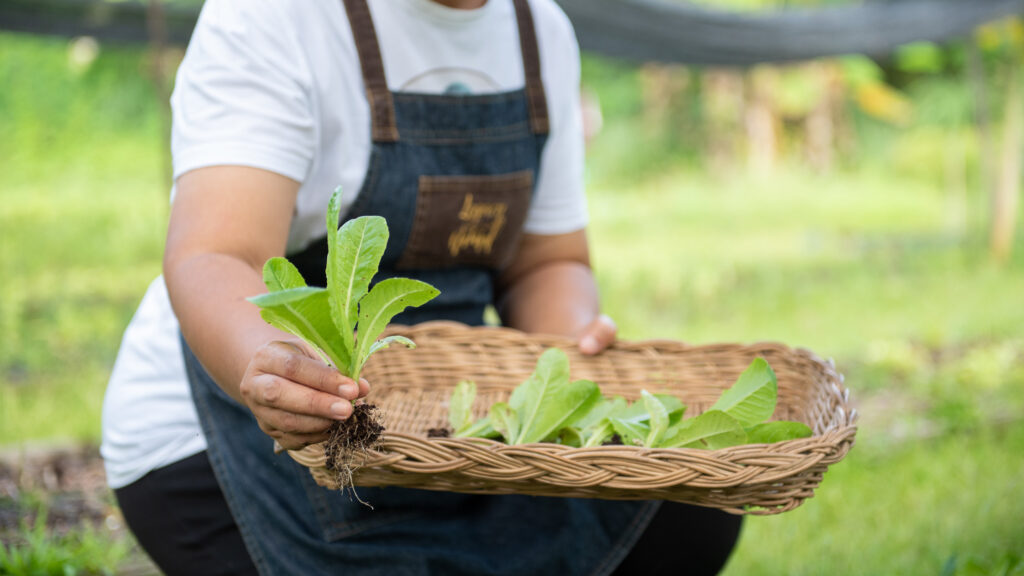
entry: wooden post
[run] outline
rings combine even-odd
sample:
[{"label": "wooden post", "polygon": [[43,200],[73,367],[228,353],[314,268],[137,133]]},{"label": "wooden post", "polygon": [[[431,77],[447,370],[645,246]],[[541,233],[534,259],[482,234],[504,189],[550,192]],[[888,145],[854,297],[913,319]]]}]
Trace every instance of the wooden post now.
[{"label": "wooden post", "polygon": [[774,100],[779,80],[777,69],[762,66],[751,69],[746,75],[749,95],[745,103],[744,116],[748,153],[748,165],[757,173],[771,172],[776,166],[778,157],[779,123]]},{"label": "wooden post", "polygon": [[[173,178],[173,170],[171,158],[170,141],[171,126],[170,93],[166,67],[166,51],[168,40],[167,20],[160,0],[149,0],[147,8],[146,21],[150,44],[150,67],[154,89],[156,93],[161,119],[161,145],[164,183],[170,183]],[[169,185],[166,190],[171,190]]]},{"label": "wooden post", "polygon": [[[993,192],[993,178],[995,151],[994,140],[991,128],[991,119],[987,81],[984,65],[976,39],[972,36],[967,41],[967,67],[973,94],[974,106],[974,121],[977,128],[979,143],[979,187],[982,198],[990,198]],[[978,227],[982,226],[982,217],[978,213],[982,210],[976,208],[976,216],[972,218],[974,225]]]},{"label": "wooden post", "polygon": [[805,66],[807,73],[813,75],[815,81],[820,87],[820,95],[817,101],[804,119],[806,157],[810,166],[818,173],[829,173],[834,163],[836,106],[840,99],[836,97],[838,91],[835,76],[834,66],[823,62],[816,62]]},{"label": "wooden post", "polygon": [[998,176],[991,203],[991,227],[990,246],[992,254],[997,262],[1004,263],[1010,259],[1020,202],[1021,180],[1021,165],[1024,158],[1024,102],[1021,97],[1019,70],[1020,58],[1012,57],[1007,70],[1007,80],[1008,84],[1003,122],[1004,126]]}]

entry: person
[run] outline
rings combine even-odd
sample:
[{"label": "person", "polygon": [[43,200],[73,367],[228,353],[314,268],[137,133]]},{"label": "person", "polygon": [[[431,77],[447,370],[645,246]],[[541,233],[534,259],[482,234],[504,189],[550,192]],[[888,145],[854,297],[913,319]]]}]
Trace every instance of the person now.
[{"label": "person", "polygon": [[552,0],[353,0],[294,3],[271,0],[207,0],[181,67],[172,99],[175,184],[162,275],[151,285],[125,334],[104,403],[103,453],[109,479],[129,525],[145,549],[166,574],[572,574],[675,574],[683,553],[688,567],[714,574],[724,563],[739,533],[740,519],[720,512],[670,503],[458,494],[398,488],[360,488],[359,493],[374,509],[315,485],[307,471],[272,446],[294,449],[324,440],[327,427],[351,414],[353,401],[367,394],[372,383],[345,379],[300,341],[267,325],[245,298],[265,291],[260,272],[268,257],[288,255],[311,285],[324,285],[326,199],[341,184],[343,221],[369,214],[385,216],[392,234],[377,279],[402,275],[427,281],[442,290],[438,299],[394,319],[405,325],[438,318],[479,325],[492,305],[505,325],[526,331],[572,335],[585,353],[596,354],[615,341],[615,324],[601,314],[588,253],[579,95],[580,61],[571,25]]}]

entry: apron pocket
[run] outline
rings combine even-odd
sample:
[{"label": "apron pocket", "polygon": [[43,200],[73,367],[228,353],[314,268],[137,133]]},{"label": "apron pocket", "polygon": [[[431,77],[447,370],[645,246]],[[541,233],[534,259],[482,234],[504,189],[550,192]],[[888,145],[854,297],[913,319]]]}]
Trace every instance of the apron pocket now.
[{"label": "apron pocket", "polygon": [[450,268],[457,266],[474,266],[499,270],[506,266],[515,254],[529,207],[533,188],[533,173],[530,169],[505,174],[456,176],[420,176],[415,216],[409,239],[402,256],[395,266],[400,269]]}]

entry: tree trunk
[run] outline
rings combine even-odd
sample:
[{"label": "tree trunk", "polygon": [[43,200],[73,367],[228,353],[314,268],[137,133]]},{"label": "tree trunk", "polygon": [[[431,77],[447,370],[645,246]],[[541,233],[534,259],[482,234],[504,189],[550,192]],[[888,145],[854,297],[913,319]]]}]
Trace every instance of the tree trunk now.
[{"label": "tree trunk", "polygon": [[808,66],[809,70],[813,72],[816,80],[821,86],[821,95],[813,108],[804,119],[805,133],[805,144],[806,156],[809,164],[817,173],[827,173],[831,171],[834,163],[834,155],[836,136],[835,122],[836,114],[836,108],[841,101],[836,97],[838,91],[841,98],[841,92],[837,90],[834,70],[831,65],[824,63],[815,63]]},{"label": "tree trunk", "polygon": [[763,173],[772,171],[776,167],[778,155],[779,122],[775,108],[774,95],[778,83],[777,72],[774,68],[758,67],[751,70],[747,75],[749,94],[744,113],[744,120],[747,138],[748,164],[754,172]]},{"label": "tree trunk", "polygon": [[740,142],[737,137],[742,130],[744,112],[746,105],[744,90],[744,77],[742,73],[731,69],[710,68],[704,70],[701,86],[703,132],[705,136],[705,154],[707,165],[713,173],[720,174],[727,173],[734,168]]}]

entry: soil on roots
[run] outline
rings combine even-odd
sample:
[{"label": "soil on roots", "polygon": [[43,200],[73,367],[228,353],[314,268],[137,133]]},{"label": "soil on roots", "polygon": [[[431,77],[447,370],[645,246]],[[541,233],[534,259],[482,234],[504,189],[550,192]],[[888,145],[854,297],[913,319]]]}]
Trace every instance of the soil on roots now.
[{"label": "soil on roots", "polygon": [[329,431],[330,435],[325,447],[326,467],[335,473],[335,478],[341,490],[352,489],[354,494],[353,474],[367,457],[367,453],[375,447],[384,429],[378,407],[372,404],[365,403],[354,406],[352,415],[345,420],[334,423]]}]

